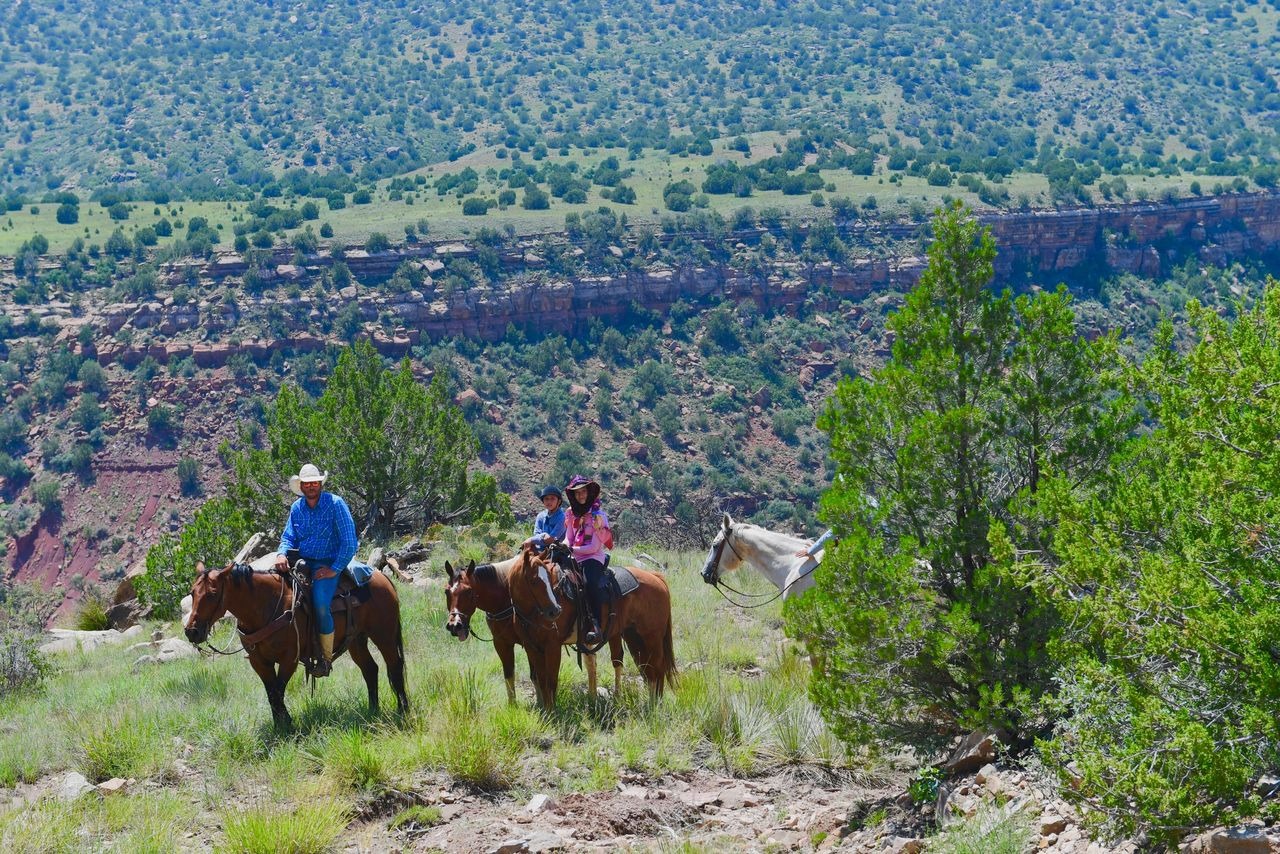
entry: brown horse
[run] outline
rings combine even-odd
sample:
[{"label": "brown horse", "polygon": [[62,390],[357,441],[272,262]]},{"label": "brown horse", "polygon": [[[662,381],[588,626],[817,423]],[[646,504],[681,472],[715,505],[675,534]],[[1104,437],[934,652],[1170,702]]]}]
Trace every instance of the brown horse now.
[{"label": "brown horse", "polygon": [[[528,655],[541,707],[551,709],[555,704],[562,650],[560,645],[576,638],[577,603],[565,595],[560,569],[552,559],[539,556],[532,548],[525,548],[510,573],[510,589],[515,611],[515,628]],[[601,627],[611,643],[620,638],[625,643],[648,686],[652,698],[661,698],[666,684],[674,687],[676,668],[673,647],[670,591],[662,575],[628,566],[639,584],[638,589],[613,603],[614,616]]]},{"label": "brown horse", "polygon": [[[304,647],[312,629],[302,610],[293,612],[293,587],[276,571],[256,571],[245,565],[231,565],[219,570],[208,570],[199,562],[192,590],[192,609],[184,628],[188,640],[197,646],[207,640],[211,626],[229,612],[237,620],[237,629],[251,665],[264,685],[276,727],[292,728],[292,720],[284,702],[286,688],[299,663],[301,641]],[[345,647],[361,671],[367,687],[370,711],[378,712],[378,667],[367,646],[371,639],[382,655],[401,714],[409,710],[404,681],[404,658],[398,596],[393,584],[381,573],[376,571],[370,580],[371,598],[355,609],[354,624],[350,638],[346,638],[347,621],[345,613],[336,614],[335,649]]]},{"label": "brown horse", "polygon": [[[471,635],[470,621],[477,610],[484,612],[494,648],[502,665],[509,703],[516,703],[514,672],[514,646],[522,642],[515,628],[514,612],[509,585],[510,571],[521,557],[517,556],[503,561],[478,566],[472,560],[466,568],[455,569],[447,560],[445,566],[448,577],[445,594],[448,617],[445,629],[462,642]],[[615,694],[621,689],[622,648],[620,639],[614,638],[609,642],[615,675]],[[597,675],[595,656],[589,654],[586,658],[590,694],[595,695]]]}]

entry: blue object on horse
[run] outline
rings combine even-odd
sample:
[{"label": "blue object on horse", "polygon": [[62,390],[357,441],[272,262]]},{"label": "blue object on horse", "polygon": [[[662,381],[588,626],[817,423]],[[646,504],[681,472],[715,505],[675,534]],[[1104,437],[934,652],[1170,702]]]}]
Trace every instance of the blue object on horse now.
[{"label": "blue object on horse", "polygon": [[368,565],[360,562],[352,561],[348,565],[346,570],[351,576],[356,586],[363,586],[369,583],[375,570]]}]

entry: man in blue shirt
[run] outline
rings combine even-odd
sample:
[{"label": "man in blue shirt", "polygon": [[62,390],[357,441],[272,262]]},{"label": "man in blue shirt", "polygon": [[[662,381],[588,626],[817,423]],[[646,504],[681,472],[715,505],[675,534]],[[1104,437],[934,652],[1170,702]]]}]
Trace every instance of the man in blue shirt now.
[{"label": "man in blue shirt", "polygon": [[526,540],[524,545],[534,545],[540,550],[544,550],[550,542],[563,541],[566,530],[562,493],[556,486],[547,485],[538,495],[545,509],[536,516],[533,536]]},{"label": "man in blue shirt", "polygon": [[331,611],[331,604],[341,574],[357,551],[358,543],[353,517],[343,499],[321,489],[329,473],[321,474],[316,466],[307,463],[290,480],[291,491],[300,496],[292,505],[277,552],[276,568],[287,569],[286,552],[295,548],[306,562],[311,574],[312,598],[323,659],[316,669],[315,676],[327,676],[331,669],[334,640],[334,622]]}]

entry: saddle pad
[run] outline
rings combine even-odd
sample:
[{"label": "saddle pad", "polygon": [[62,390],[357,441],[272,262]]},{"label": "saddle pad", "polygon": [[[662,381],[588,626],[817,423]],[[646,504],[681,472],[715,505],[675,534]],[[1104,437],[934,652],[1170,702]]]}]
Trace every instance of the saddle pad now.
[{"label": "saddle pad", "polygon": [[639,587],[639,582],[628,568],[620,566],[608,570],[612,575],[615,594],[618,598],[622,598],[635,590]]}]

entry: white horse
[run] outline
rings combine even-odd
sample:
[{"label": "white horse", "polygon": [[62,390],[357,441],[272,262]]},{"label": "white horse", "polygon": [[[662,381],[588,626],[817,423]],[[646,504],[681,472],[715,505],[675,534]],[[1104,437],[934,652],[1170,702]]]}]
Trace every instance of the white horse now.
[{"label": "white horse", "polygon": [[814,585],[814,571],[821,561],[824,551],[819,551],[815,557],[797,557],[797,553],[811,545],[810,541],[772,531],[750,523],[737,523],[726,513],[723,517],[721,529],[712,543],[702,570],[702,578],[707,584],[719,584],[722,574],[736,570],[745,562],[769,580],[779,591],[782,599],[801,594]]}]

